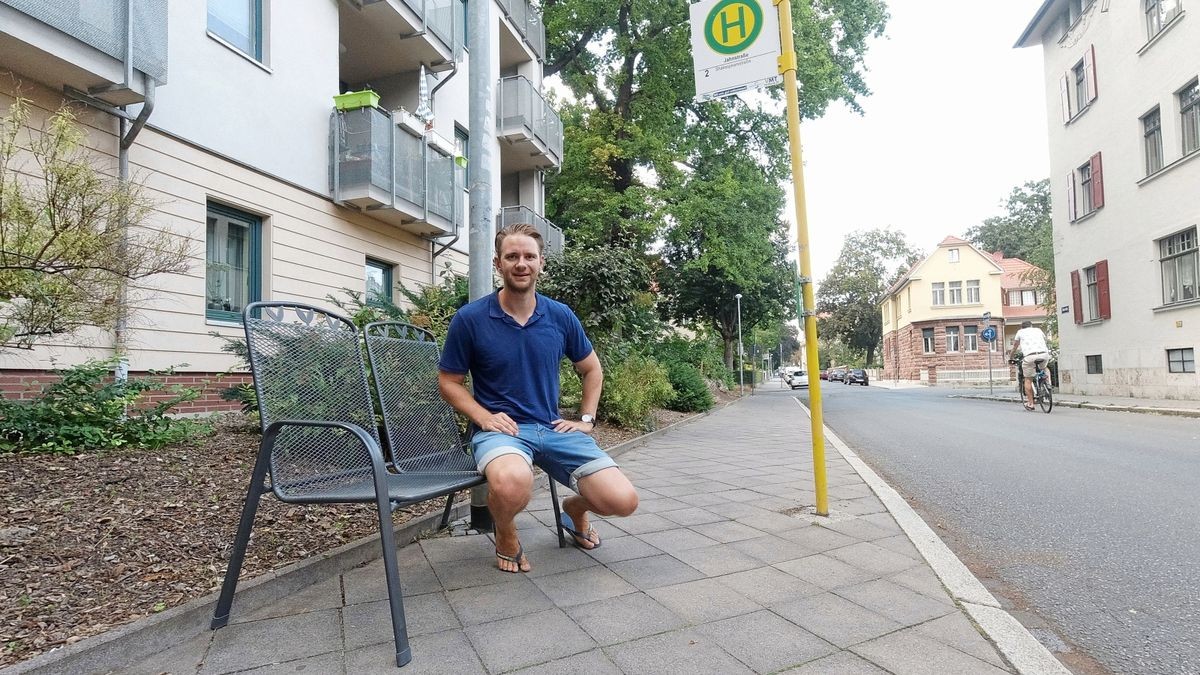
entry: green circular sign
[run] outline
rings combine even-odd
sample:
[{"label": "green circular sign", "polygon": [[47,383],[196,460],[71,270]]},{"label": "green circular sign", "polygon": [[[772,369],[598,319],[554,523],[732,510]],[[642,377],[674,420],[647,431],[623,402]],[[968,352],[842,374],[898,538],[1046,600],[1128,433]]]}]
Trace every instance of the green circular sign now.
[{"label": "green circular sign", "polygon": [[763,21],[762,11],[758,3],[753,0],[722,0],[708,13],[704,26],[704,37],[710,48],[721,54],[736,54],[750,47],[761,32]]}]

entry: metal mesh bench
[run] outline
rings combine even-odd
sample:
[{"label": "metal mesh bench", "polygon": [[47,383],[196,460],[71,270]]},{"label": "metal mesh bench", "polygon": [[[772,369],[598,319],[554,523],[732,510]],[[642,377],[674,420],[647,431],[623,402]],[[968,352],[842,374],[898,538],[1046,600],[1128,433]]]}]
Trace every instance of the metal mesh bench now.
[{"label": "metal mesh bench", "polygon": [[265,302],[248,305],[243,317],[263,434],[232,552],[211,627],[215,630],[227,624],[238,579],[261,496],[269,491],[287,503],[376,503],[398,667],[412,660],[403,608],[391,514],[393,508],[447,495],[447,518],[453,493],[484,482],[465,452],[451,409],[437,396],[436,375],[427,370],[429,357],[436,369],[437,350],[435,342],[377,335],[371,352],[387,377],[382,377],[388,434],[393,443],[391,457],[385,456],[378,433],[373,402],[358,331],[349,320],[331,312],[299,303]]}]

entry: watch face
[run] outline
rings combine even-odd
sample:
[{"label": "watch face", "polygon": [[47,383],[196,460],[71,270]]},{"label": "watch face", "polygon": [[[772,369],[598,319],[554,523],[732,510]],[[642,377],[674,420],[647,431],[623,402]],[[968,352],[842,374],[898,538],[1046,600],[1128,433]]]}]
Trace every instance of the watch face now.
[{"label": "watch face", "polygon": [[594,424],[594,416],[586,414],[581,416],[581,421],[585,423]]}]

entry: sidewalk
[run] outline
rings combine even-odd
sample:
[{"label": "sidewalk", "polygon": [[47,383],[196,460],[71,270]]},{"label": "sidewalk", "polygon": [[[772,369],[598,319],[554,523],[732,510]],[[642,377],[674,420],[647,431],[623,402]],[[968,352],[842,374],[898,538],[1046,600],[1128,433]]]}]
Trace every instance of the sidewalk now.
[{"label": "sidewalk", "polygon": [[[1200,400],[1155,399],[1127,397],[1066,394],[1053,391],[1054,406],[1123,412],[1147,413],[1200,418]],[[1014,386],[995,387],[994,393],[989,394],[986,388],[979,389],[947,388],[947,395],[962,398],[1011,402],[1015,404],[1020,400]]]},{"label": "sidewalk", "polygon": [[557,548],[547,493],[541,490],[520,520],[522,542],[535,570],[514,576],[496,571],[491,540],[483,535],[428,538],[401,548],[399,559],[414,660],[402,670],[395,669],[382,567],[379,560],[310,587],[265,610],[239,615],[236,600],[230,626],[202,635],[123,671],[137,673],[313,672],[318,673],[774,673],[1066,673],[1059,663],[1008,615],[905,503],[831,433],[826,447],[831,517],[815,517],[808,416],[788,391],[764,391],[656,437],[617,458],[641,491],[642,503],[634,517],[595,522],[604,546],[591,552]]}]

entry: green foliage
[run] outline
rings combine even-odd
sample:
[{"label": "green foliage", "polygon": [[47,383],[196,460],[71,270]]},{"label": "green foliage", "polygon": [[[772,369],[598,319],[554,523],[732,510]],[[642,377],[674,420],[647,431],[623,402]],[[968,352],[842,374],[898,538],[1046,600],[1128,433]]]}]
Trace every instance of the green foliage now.
[{"label": "green foliage", "polygon": [[400,291],[414,307],[406,313],[396,308],[402,318],[394,319],[407,322],[431,331],[441,347],[444,342],[453,315],[469,301],[469,278],[455,273],[448,262],[440,274],[441,282],[437,284],[422,286],[416,292],[400,286]]},{"label": "green foliage", "polygon": [[68,334],[84,326],[111,327],[116,320],[131,313],[130,283],[160,273],[185,273],[189,267],[189,243],[181,236],[146,226],[154,207],[136,181],[118,181],[85,144],[86,134],[69,107],[55,112],[40,131],[29,128],[30,104],[18,96],[0,122],[0,348],[31,348],[51,335]]},{"label": "green foliage", "polygon": [[889,228],[853,232],[845,238],[840,255],[833,268],[820,283],[817,299],[817,313],[824,316],[820,336],[839,340],[854,353],[862,355],[864,363],[869,366],[874,364],[875,352],[882,340],[882,319],[879,305],[887,289],[903,272],[921,259],[920,253],[909,245],[903,233]]},{"label": "green foliage", "polygon": [[651,291],[651,271],[643,258],[611,245],[598,245],[593,247],[571,246],[563,254],[547,260],[543,277],[538,283],[539,291],[571,307],[580,319],[587,333],[601,352],[624,345],[641,345],[653,339],[661,329],[656,313],[654,295]]},{"label": "green foliage", "polygon": [[703,377],[698,369],[690,364],[677,362],[667,366],[667,372],[670,385],[674,391],[674,395],[666,404],[667,408],[682,412],[700,412],[708,410],[714,405],[714,399]]},{"label": "green foliage", "polygon": [[131,378],[124,382],[114,381],[110,375],[116,359],[88,361],[72,367],[53,370],[59,379],[45,389],[39,397],[29,402],[0,399],[0,453],[31,452],[73,454],[80,451],[126,447],[157,448],[189,438],[207,429],[207,425],[192,420],[171,418],[166,415],[178,404],[197,399],[199,392],[195,388],[169,387],[171,397],[150,406],[141,406],[143,394],[162,389],[162,383],[152,378]]},{"label": "green foliage", "polygon": [[653,355],[656,360],[669,368],[677,364],[686,364],[696,369],[703,378],[721,383],[728,389],[736,383],[735,372],[725,366],[723,354],[723,344],[721,338],[710,330],[699,330],[694,338],[687,338],[678,334],[671,334],[653,346]]},{"label": "green foliage", "polygon": [[675,396],[665,368],[651,358],[637,354],[629,354],[623,358],[604,364],[605,380],[599,412],[605,419],[630,429],[648,429],[651,425],[649,414],[653,408],[662,407]]}]

